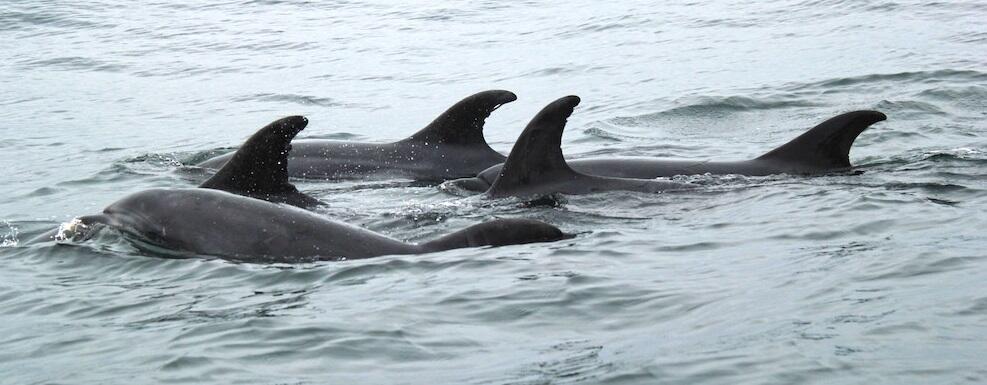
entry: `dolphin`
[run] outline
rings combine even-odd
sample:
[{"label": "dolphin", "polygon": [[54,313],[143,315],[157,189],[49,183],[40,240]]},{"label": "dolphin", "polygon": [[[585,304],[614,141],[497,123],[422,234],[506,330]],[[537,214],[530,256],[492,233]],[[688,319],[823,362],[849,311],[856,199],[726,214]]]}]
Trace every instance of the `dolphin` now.
[{"label": "dolphin", "polygon": [[[253,134],[216,174],[197,188],[153,189],[133,193],[106,207],[101,214],[79,217],[65,230],[74,236],[91,234],[93,229],[106,225],[134,237],[141,242],[181,253],[192,253],[245,261],[290,262],[318,260],[358,259],[391,254],[417,254],[469,247],[496,246],[553,241],[572,237],[551,225],[539,221],[520,219],[498,219],[475,225],[422,244],[409,244],[371,231],[332,220],[302,209],[319,201],[300,192],[289,182],[287,161],[292,148],[291,141],[309,122],[304,116],[289,116],[273,122]],[[45,236],[49,239],[65,239],[61,230]]]},{"label": "dolphin", "polygon": [[690,184],[643,179],[607,177],[583,174],[573,170],[564,159],[561,147],[561,140],[565,124],[581,99],[576,96],[566,96],[547,105],[531,120],[517,140],[502,168],[485,194],[489,198],[541,196],[558,193],[575,195],[617,190],[644,192],[652,193],[691,188]]},{"label": "dolphin", "polygon": [[278,204],[217,190],[196,188],[150,189],[129,195],[106,207],[101,214],[79,217],[68,230],[73,234],[91,234],[101,226],[109,226],[137,239],[139,244],[144,243],[183,254],[189,253],[242,261],[275,262],[295,262],[319,260],[361,259],[384,255],[429,253],[459,248],[510,245],[561,240],[571,237],[552,225],[537,221],[522,219],[497,219],[471,226],[424,243],[410,244],[368,230],[325,218],[315,213],[291,206]]},{"label": "dolphin", "polygon": [[[840,114],[821,123],[787,143],[753,159],[739,161],[677,160],[637,157],[586,158],[567,161],[575,171],[591,175],[624,178],[639,178],[648,179],[681,175],[716,174],[736,174],[752,176],[761,176],[785,173],[795,175],[814,175],[846,171],[852,168],[848,155],[854,141],[862,131],[875,123],[886,120],[886,115],[877,111],[861,110]],[[446,186],[454,186],[465,191],[482,192],[488,190],[505,165],[501,164],[490,167],[474,177],[463,178],[446,182]]]},{"label": "dolphin", "polygon": [[[359,178],[406,178],[418,181],[437,182],[475,175],[486,168],[504,161],[504,156],[490,148],[483,136],[484,121],[491,113],[502,105],[517,100],[516,94],[502,90],[490,90],[477,93],[463,99],[444,112],[427,126],[408,138],[390,143],[370,143],[324,140],[298,140],[293,145],[293,150],[288,159],[288,175],[297,178],[332,180]],[[223,155],[199,163],[200,167],[217,169],[231,159],[231,155]]]}]

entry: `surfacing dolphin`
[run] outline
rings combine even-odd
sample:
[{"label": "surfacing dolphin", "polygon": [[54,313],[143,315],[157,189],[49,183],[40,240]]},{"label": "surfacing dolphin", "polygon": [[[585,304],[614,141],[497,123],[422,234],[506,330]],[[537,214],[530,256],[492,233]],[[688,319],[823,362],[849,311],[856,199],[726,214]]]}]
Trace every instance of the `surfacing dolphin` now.
[{"label": "surfacing dolphin", "polygon": [[317,214],[297,208],[210,189],[187,188],[183,189],[153,189],[134,193],[106,207],[102,214],[81,217],[74,221],[74,234],[91,234],[98,225],[109,226],[149,244],[183,254],[191,253],[244,261],[291,263],[316,260],[360,259],[384,255],[429,253],[458,248],[496,246],[555,241],[571,237],[553,226],[538,221],[521,219],[498,219],[475,225],[421,244],[410,244],[364,229],[325,218]]},{"label": "surfacing dolphin", "polygon": [[417,254],[465,247],[496,246],[560,240],[569,237],[555,227],[538,221],[518,219],[499,219],[479,224],[422,244],[408,244],[371,231],[328,219],[302,209],[271,202],[282,202],[304,207],[317,201],[299,192],[288,180],[286,161],[291,149],[290,140],[308,124],[304,117],[293,116],[277,120],[255,133],[217,174],[197,188],[167,189],[151,189],[132,194],[110,205],[100,214],[81,217],[74,221],[72,233],[90,234],[92,227],[100,225],[113,227],[148,244],[178,252],[211,255],[244,261],[291,262],[318,260],[358,259],[390,254]]},{"label": "surfacing dolphin", "polygon": [[[300,140],[295,142],[288,160],[288,175],[292,177],[329,180],[359,178],[404,178],[420,181],[439,182],[451,179],[472,176],[489,167],[503,162],[505,157],[489,147],[483,136],[484,121],[491,113],[502,105],[516,100],[516,94],[502,90],[491,90],[475,94],[464,99],[452,106],[427,126],[408,138],[393,143],[368,143],[326,140]],[[201,162],[199,167],[219,169],[232,155],[224,155]]]},{"label": "surfacing dolphin", "polygon": [[[877,111],[862,110],[845,113],[825,121],[785,144],[754,159],[739,161],[697,161],[626,157],[604,158],[588,158],[572,160],[567,163],[576,171],[592,175],[613,177],[650,179],[680,175],[715,174],[738,174],[752,176],[761,176],[775,174],[811,175],[845,171],[852,168],[848,155],[854,141],[860,133],[873,124],[886,119],[886,115]],[[454,180],[446,183],[467,191],[481,192],[487,190],[500,173],[503,164],[493,166],[473,177]]]},{"label": "surfacing dolphin", "polygon": [[565,123],[581,100],[576,96],[566,96],[547,105],[531,120],[519,137],[500,172],[486,193],[486,197],[497,198],[513,196],[520,197],[542,196],[557,193],[576,195],[618,190],[656,193],[664,191],[691,188],[690,184],[641,179],[606,177],[584,174],[574,171],[565,161],[561,148],[561,140]]}]

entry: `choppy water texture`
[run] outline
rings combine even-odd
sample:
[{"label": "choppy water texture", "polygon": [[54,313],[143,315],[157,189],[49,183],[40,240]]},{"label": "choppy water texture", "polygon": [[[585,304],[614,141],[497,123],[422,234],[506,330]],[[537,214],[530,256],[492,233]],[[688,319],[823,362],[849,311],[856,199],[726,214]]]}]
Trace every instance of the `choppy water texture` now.
[{"label": "choppy water texture", "polygon": [[[987,241],[987,140],[987,4],[980,1],[859,1],[569,2],[149,1],[10,1],[0,3],[0,265],[0,383],[514,384],[987,383]],[[850,154],[862,175],[693,178],[707,187],[698,192],[652,195],[617,193],[568,198],[560,207],[523,208],[510,201],[492,202],[449,194],[436,187],[394,182],[301,183],[300,188],[328,202],[324,215],[417,242],[492,217],[528,217],[548,221],[580,236],[565,242],[301,265],[238,264],[214,259],[167,259],[145,255],[110,231],[85,243],[32,243],[28,240],[78,215],[92,214],[128,192],[159,186],[190,187],[201,177],[187,166],[233,145],[278,116],[304,113],[312,122],[302,136],[381,141],[406,137],[464,95],[489,88],[513,89],[521,99],[493,113],[486,137],[505,153],[532,114],[554,98],[573,93],[583,97],[563,140],[567,156],[618,155],[735,159],[757,156],[832,115],[854,109],[881,109],[890,118],[862,134]]]}]

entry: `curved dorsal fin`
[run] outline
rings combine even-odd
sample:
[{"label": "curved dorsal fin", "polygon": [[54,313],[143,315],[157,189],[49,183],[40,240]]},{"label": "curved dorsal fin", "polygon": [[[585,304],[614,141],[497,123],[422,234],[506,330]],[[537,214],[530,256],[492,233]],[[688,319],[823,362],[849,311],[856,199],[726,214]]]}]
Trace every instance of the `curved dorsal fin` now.
[{"label": "curved dorsal fin", "polygon": [[469,146],[480,146],[491,151],[483,135],[485,120],[491,113],[502,105],[517,100],[515,93],[503,90],[490,90],[477,93],[463,99],[446,110],[427,126],[405,140],[441,144],[449,144]]},{"label": "curved dorsal fin", "polygon": [[757,158],[758,159],[776,160],[824,169],[838,169],[851,167],[848,156],[849,151],[854,141],[860,133],[873,124],[886,119],[886,115],[878,111],[862,110],[842,114],[825,121],[785,144]]},{"label": "curved dorsal fin", "polygon": [[534,184],[549,183],[554,180],[576,178],[583,175],[572,170],[565,160],[561,148],[561,138],[568,118],[580,101],[579,96],[566,96],[547,105],[531,120],[516,142],[496,179],[487,191],[488,195],[494,197],[510,195]]},{"label": "curved dorsal fin", "polygon": [[287,160],[291,140],[306,127],[308,120],[301,116],[289,116],[275,121],[262,128],[244,142],[225,165],[213,176],[198,187],[221,190],[243,195],[262,198],[274,194],[298,193],[297,189],[288,181]]}]

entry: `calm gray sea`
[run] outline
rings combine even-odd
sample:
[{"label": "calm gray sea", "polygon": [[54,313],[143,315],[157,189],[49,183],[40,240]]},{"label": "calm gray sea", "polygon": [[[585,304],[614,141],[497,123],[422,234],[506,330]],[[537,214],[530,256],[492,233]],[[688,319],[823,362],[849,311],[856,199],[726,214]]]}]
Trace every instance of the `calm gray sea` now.
[{"label": "calm gray sea", "polygon": [[[984,1],[622,1],[360,1],[4,0],[0,10],[0,384],[799,384],[984,384],[987,380],[987,7]],[[855,109],[878,109],[890,117],[862,134],[850,153],[860,175],[690,178],[705,187],[695,192],[653,195],[621,192],[568,198],[558,207],[521,208],[515,201],[487,201],[401,181],[298,184],[301,189],[330,203],[321,214],[415,242],[494,217],[524,217],[544,220],[580,236],[565,242],[297,265],[240,264],[208,258],[170,259],[148,256],[111,231],[82,243],[29,242],[32,238],[79,215],[91,214],[128,193],[154,187],[192,187],[202,175],[188,166],[239,143],[256,129],[282,115],[305,114],[312,122],[301,137],[383,141],[407,137],[461,97],[493,87],[513,90],[520,99],[496,111],[487,123],[486,138],[504,153],[533,114],[556,97],[573,94],[583,97],[563,139],[567,157],[625,155],[729,160],[755,157],[833,115]]]}]

